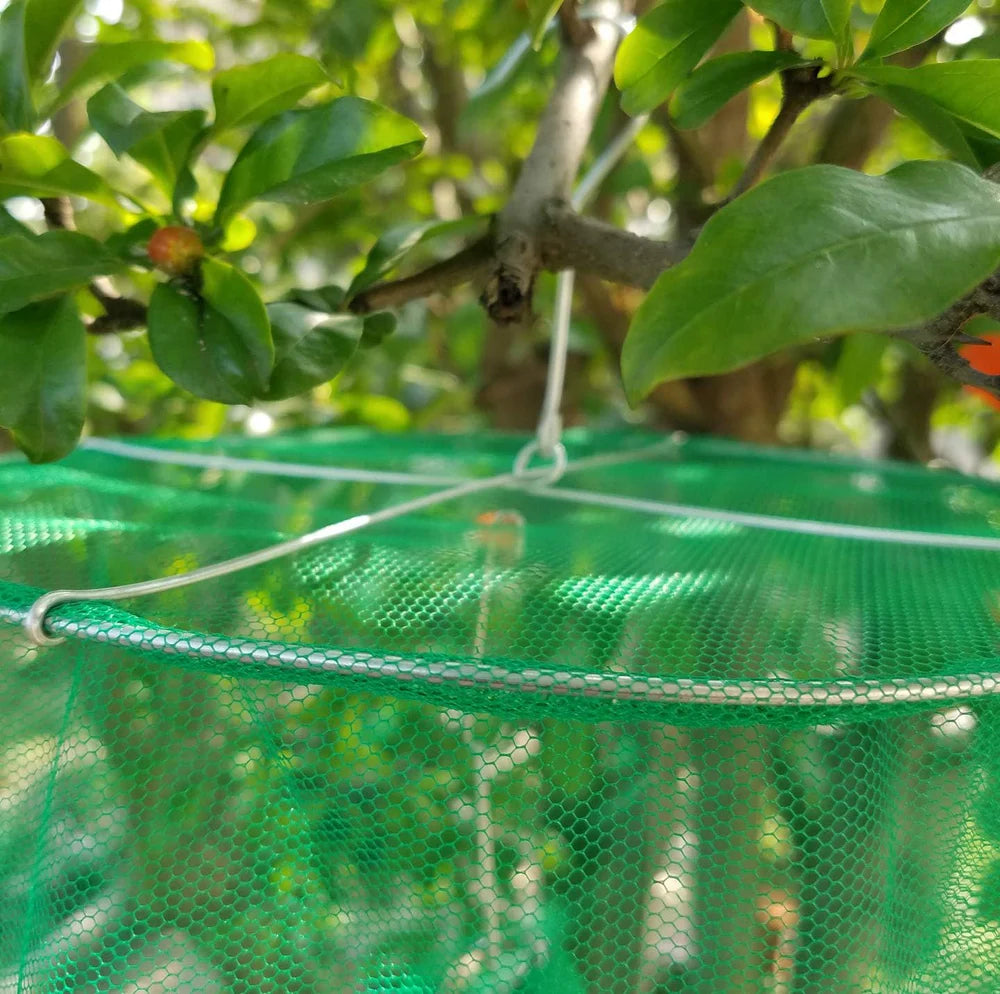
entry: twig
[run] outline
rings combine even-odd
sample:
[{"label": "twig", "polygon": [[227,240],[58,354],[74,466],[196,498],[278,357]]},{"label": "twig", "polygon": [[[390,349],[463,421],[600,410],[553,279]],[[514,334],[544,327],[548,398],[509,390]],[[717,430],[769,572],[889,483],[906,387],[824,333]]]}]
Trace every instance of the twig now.
[{"label": "twig", "polygon": [[90,290],[104,308],[105,313],[97,317],[86,326],[88,334],[97,335],[110,334],[145,327],[148,317],[148,311],[145,305],[133,299],[114,295],[107,295],[100,291],[96,284],[92,284]]},{"label": "twig", "polygon": [[400,306],[412,300],[419,299],[436,292],[445,292],[465,283],[478,281],[484,278],[489,271],[493,252],[493,240],[490,234],[463,249],[455,255],[410,276],[377,284],[360,293],[351,300],[348,305],[351,311],[361,314]]},{"label": "twig", "polygon": [[762,176],[786,138],[799,117],[814,101],[834,93],[830,76],[819,77],[819,66],[789,68],[781,72],[783,96],[779,112],[747,164],[742,174],[726,199],[727,204],[749,190]]}]

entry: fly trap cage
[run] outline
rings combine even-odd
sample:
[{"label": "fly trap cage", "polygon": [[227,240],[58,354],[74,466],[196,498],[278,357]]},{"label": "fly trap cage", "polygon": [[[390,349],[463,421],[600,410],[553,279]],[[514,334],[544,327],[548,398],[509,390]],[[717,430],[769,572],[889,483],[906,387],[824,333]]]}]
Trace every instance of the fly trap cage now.
[{"label": "fly trap cage", "polygon": [[556,460],[510,469],[520,443],[322,430],[265,440],[126,444],[95,440],[57,466],[0,463],[0,990],[3,994],[453,992],[901,994],[996,992],[1000,978],[1000,487],[946,473],[742,447],[720,441],[570,434]]}]

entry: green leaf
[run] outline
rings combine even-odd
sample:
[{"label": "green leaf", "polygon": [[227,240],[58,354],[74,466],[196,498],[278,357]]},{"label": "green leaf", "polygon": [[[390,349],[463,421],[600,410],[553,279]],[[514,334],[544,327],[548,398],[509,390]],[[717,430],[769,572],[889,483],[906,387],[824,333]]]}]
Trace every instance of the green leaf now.
[{"label": "green leaf", "polygon": [[222,223],[230,214],[252,200],[260,200],[304,204],[328,199],[344,190],[373,178],[384,170],[419,153],[425,138],[413,121],[375,103],[355,97],[343,97],[315,107],[287,111],[265,122],[257,129],[240,152],[223,183],[216,214],[217,223]]},{"label": "green leaf", "polygon": [[389,336],[395,332],[397,325],[396,315],[390,311],[378,311],[364,315],[364,325],[359,344],[359,348],[368,350],[375,348],[382,344]]},{"label": "green leaf", "polygon": [[0,13],[0,125],[4,130],[17,131],[30,129],[34,121],[34,110],[31,97],[25,46],[25,0],[15,0]]},{"label": "green leaf", "polygon": [[105,242],[105,249],[117,258],[127,262],[149,265],[147,246],[151,237],[160,228],[160,223],[154,218],[146,217],[138,221],[125,230],[108,236]]},{"label": "green leaf", "polygon": [[138,40],[93,45],[89,54],[61,87],[50,112],[65,104],[81,92],[120,78],[132,70],[158,62],[171,62],[189,66],[197,70],[207,72],[214,67],[214,51],[208,43],[200,41],[186,41]]},{"label": "green leaf", "polygon": [[29,237],[35,236],[31,229],[17,220],[4,208],[0,205],[0,238],[9,235],[23,235]]},{"label": "green leaf", "polygon": [[878,380],[880,373],[880,362],[885,351],[889,344],[889,340],[885,335],[855,334],[846,339],[837,361],[835,372],[835,383],[841,404],[846,407],[859,401],[865,389]]},{"label": "green leaf", "polygon": [[64,146],[54,137],[21,133],[8,136],[0,142],[0,200],[19,195],[41,197],[71,195],[78,196],[116,209],[120,206],[116,193],[100,176],[73,160]]},{"label": "green leaf", "polygon": [[95,277],[109,274],[121,269],[121,263],[105,251],[100,242],[77,232],[53,231],[40,234],[10,234],[0,238],[0,314],[17,310],[33,302],[86,284]]},{"label": "green leaf", "polygon": [[298,304],[309,309],[326,313],[333,313],[341,310],[346,298],[345,290],[338,285],[330,284],[316,288],[308,289],[295,288],[287,292],[281,301]]},{"label": "green leaf", "polygon": [[795,53],[782,51],[754,51],[729,53],[710,60],[698,67],[675,91],[671,109],[676,125],[683,129],[697,128],[710,119],[727,102],[752,84],[782,69],[808,64],[805,59]]},{"label": "green leaf", "polygon": [[969,5],[968,0],[886,0],[873,26],[868,43],[861,56],[860,61],[879,59],[910,48],[934,36],[960,16]]},{"label": "green leaf", "polygon": [[130,99],[118,84],[107,84],[86,103],[90,124],[117,156],[128,155],[149,170],[162,189],[172,195],[178,180],[185,171],[193,148],[204,127],[205,113],[199,110],[160,112],[148,112]]},{"label": "green leaf", "polygon": [[832,39],[835,43],[838,58],[840,65],[847,65],[852,61],[854,53],[853,46],[853,37],[851,27],[851,11],[853,4],[853,0],[821,0],[825,17],[830,27]]},{"label": "green leaf", "polygon": [[214,258],[205,258],[201,268],[202,284],[201,293],[205,301],[234,326],[246,347],[251,359],[250,380],[261,389],[267,384],[274,365],[275,355],[267,312],[258,292],[249,279],[238,268]]},{"label": "green leaf", "polygon": [[1000,190],[961,165],[944,162],[909,162],[879,178],[832,166],[807,167],[777,176],[724,207],[706,225],[689,257],[660,277],[634,317],[623,351],[622,366],[627,393],[634,403],[662,380],[722,373],[794,344],[852,331],[886,331],[928,321],[1000,265]]},{"label": "green leaf", "polygon": [[981,164],[960,123],[948,112],[929,97],[915,90],[900,86],[886,85],[870,87],[873,92],[891,104],[895,109],[912,120],[960,161],[974,169],[979,169]]},{"label": "green leaf", "polygon": [[202,265],[202,288],[200,296],[187,292],[173,284],[161,284],[154,291],[149,305],[148,336],[155,361],[168,376],[185,389],[202,398],[225,403],[247,403],[265,391],[274,364],[274,347],[267,312],[255,288],[242,273],[220,260],[206,258]]},{"label": "green leaf", "polygon": [[85,330],[71,297],[63,297],[34,304],[0,317],[0,424],[11,430],[16,443],[34,463],[60,459],[73,449],[82,431],[85,409],[86,365]]},{"label": "green leaf", "polygon": [[445,222],[436,220],[396,226],[384,232],[375,243],[368,255],[363,269],[354,277],[347,291],[347,298],[353,297],[380,280],[403,261],[416,247],[438,238],[470,235],[478,231],[485,231],[487,220],[475,215]]},{"label": "green leaf", "polygon": [[1000,102],[995,98],[1000,89],[1000,60],[985,59],[928,64],[912,68],[892,66],[873,66],[855,67],[850,70],[851,74],[863,80],[882,85],[906,87],[928,97],[953,116],[995,136],[1000,137]]},{"label": "green leaf", "polygon": [[529,24],[529,30],[532,46],[536,49],[540,47],[546,31],[547,26],[562,4],[562,0],[528,0]]},{"label": "green leaf", "polygon": [[262,395],[266,400],[278,400],[301,394],[331,379],[340,372],[357,349],[362,331],[362,319],[353,315],[328,315],[291,303],[273,303],[267,307],[275,342],[275,361],[268,388]]},{"label": "green leaf", "polygon": [[845,41],[849,31],[850,11],[854,0],[742,0],[745,4],[789,31],[810,38],[831,40],[837,43],[839,55],[844,55]]},{"label": "green leaf", "polygon": [[43,82],[49,74],[59,40],[82,5],[81,0],[26,0],[25,42],[28,77],[35,82]]},{"label": "green leaf", "polygon": [[689,0],[666,0],[640,19],[633,31],[624,39],[617,54],[615,66],[615,83],[623,91],[622,107],[629,114],[636,115],[650,110],[668,98],[676,87],[709,50],[741,8],[740,0],[713,0],[709,2],[693,2]]},{"label": "green leaf", "polygon": [[315,59],[293,53],[282,53],[256,63],[227,70],[216,75],[211,85],[215,109],[214,131],[218,131],[257,122],[292,107],[309,91],[328,81],[327,72]]}]

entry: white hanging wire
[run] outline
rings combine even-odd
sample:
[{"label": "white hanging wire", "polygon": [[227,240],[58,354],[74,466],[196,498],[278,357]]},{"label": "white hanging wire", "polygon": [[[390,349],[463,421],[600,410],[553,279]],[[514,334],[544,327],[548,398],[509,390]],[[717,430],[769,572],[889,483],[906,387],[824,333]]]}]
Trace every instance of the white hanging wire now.
[{"label": "white hanging wire", "polygon": [[[542,466],[462,482],[372,513],[353,516],[305,534],[253,552],[172,576],[104,588],[55,590],[42,595],[32,605],[22,622],[30,641],[37,645],[60,644],[64,639],[50,637],[45,630],[46,615],[57,605],[73,601],[120,600],[164,592],[245,570],[390,520],[480,492],[510,486],[525,488],[536,484],[545,485],[552,475],[552,467]],[[667,441],[623,453],[613,453],[562,463],[560,468],[573,470],[629,461],[663,453],[666,447],[677,443]],[[160,460],[153,457],[159,450],[149,447],[139,457],[149,461],[172,461],[170,455],[184,456],[184,453],[162,453],[166,458]],[[304,467],[295,464],[295,476],[305,476]],[[273,472],[284,464],[272,464],[262,472]],[[325,467],[315,467],[321,474]]]},{"label": "white hanging wire", "polygon": [[[541,467],[532,471],[528,479],[516,479],[512,485],[541,498],[585,505],[600,506],[658,516],[704,520],[746,528],[892,544],[1000,552],[1000,538],[959,533],[927,532],[740,511],[640,498],[545,483],[546,470]],[[83,448],[139,461],[214,470],[321,480],[329,479],[417,485],[438,480],[417,474],[395,473],[308,464],[234,458],[222,455],[200,454],[102,439],[90,439],[83,444]],[[622,452],[612,452],[578,458],[567,462],[565,474],[658,458],[680,451],[686,440],[682,432],[661,441]],[[798,459],[800,455],[793,450],[775,450],[772,457]],[[442,482],[457,484],[462,480],[442,478]],[[831,457],[829,462],[836,466],[841,461]],[[894,470],[901,468],[890,463],[887,468]],[[872,467],[881,473],[883,467]]]},{"label": "white hanging wire", "polygon": [[[482,491],[496,488],[515,481],[513,472],[470,481],[403,502],[382,510],[345,519],[289,540],[272,545],[254,552],[172,576],[104,588],[55,590],[42,595],[33,603],[24,620],[23,625],[31,641],[38,645],[60,644],[64,639],[51,637],[45,633],[45,616],[56,605],[72,601],[118,600],[165,592],[251,568],[392,519]],[[547,470],[541,469],[528,476],[546,475]]]},{"label": "white hanging wire", "polygon": [[[546,483],[556,483],[566,470],[566,450],[561,440],[563,431],[561,411],[569,344],[575,274],[574,270],[563,270],[557,276],[545,393],[534,439],[525,445],[515,459],[513,469],[516,476],[525,473],[536,455],[552,461]],[[578,185],[571,199],[571,205],[577,212],[583,208],[627,151],[648,119],[648,115],[641,115],[630,121],[597,157]]]}]

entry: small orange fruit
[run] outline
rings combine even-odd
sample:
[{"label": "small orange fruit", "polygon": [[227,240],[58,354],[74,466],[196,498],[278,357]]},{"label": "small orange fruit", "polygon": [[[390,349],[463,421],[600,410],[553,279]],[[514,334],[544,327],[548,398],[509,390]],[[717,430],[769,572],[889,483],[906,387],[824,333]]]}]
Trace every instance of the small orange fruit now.
[{"label": "small orange fruit", "polygon": [[172,275],[183,275],[191,272],[204,255],[204,246],[200,237],[193,229],[181,226],[169,226],[158,229],[150,238],[147,248],[147,253],[152,262],[160,269]]}]

